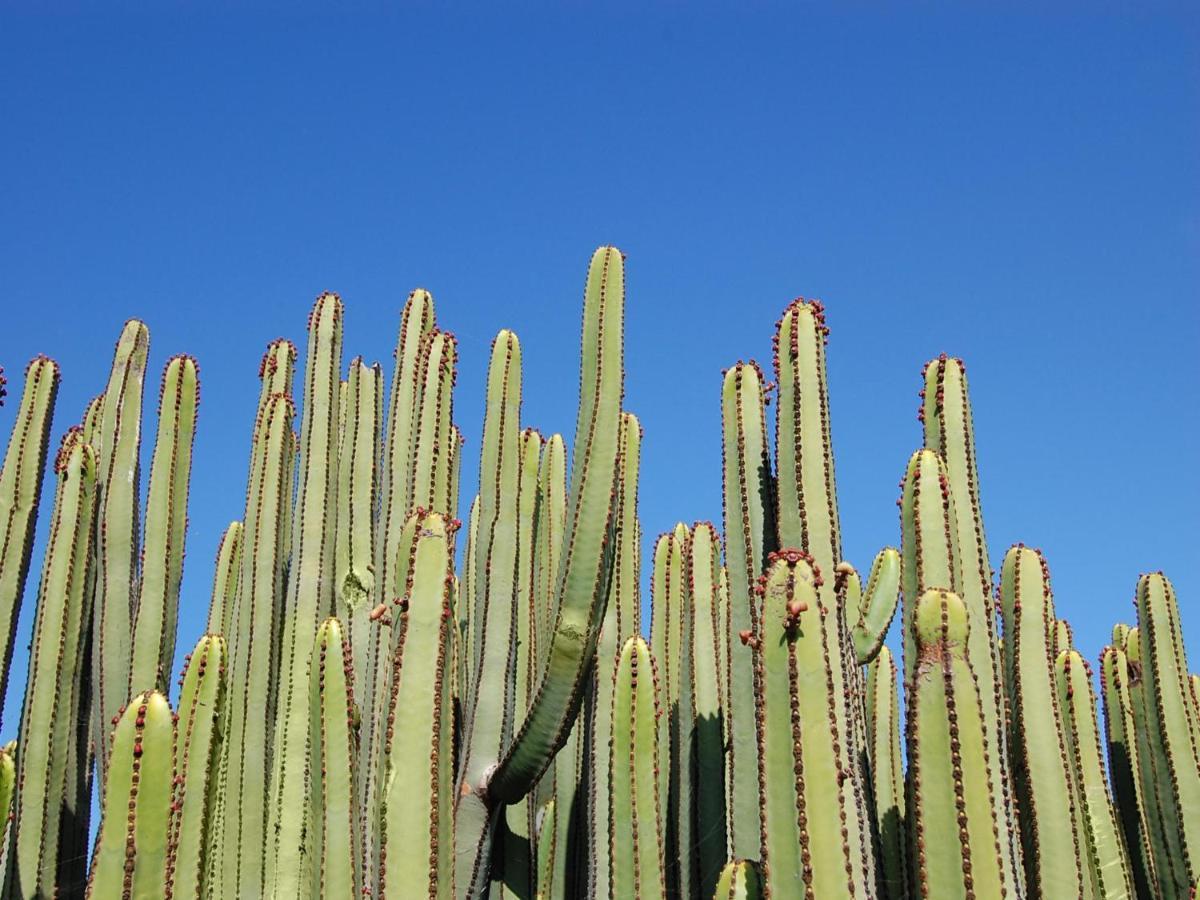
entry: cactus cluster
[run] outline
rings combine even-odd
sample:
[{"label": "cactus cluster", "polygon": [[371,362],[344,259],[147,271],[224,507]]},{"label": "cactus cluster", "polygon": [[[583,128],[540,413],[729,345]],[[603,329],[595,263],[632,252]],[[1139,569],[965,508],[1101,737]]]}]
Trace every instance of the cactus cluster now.
[{"label": "cactus cluster", "polygon": [[[965,366],[943,355],[925,367],[921,400],[922,441],[901,479],[899,547],[880,550],[864,580],[842,553],[825,357],[829,331],[820,301],[793,301],[776,326],[773,373],[743,361],[725,371],[721,395],[724,522],[679,523],[652,542],[650,615],[643,631],[638,490],[642,424],[623,408],[624,256],[609,246],[593,254],[584,293],[580,402],[573,444],[522,422],[522,344],[506,330],[491,345],[477,495],[460,521],[459,484],[465,442],[453,418],[458,341],[438,326],[430,293],[414,291],[402,310],[390,390],[380,367],[354,358],[343,378],[343,302],[323,293],[311,311],[304,368],[291,341],[273,340],[262,360],[243,514],[220,535],[206,631],[184,664],[173,713],[167,697],[177,629],[199,377],[195,360],[177,355],[165,367],[144,506],[139,469],[149,330],[134,320],[121,330],[108,383],[49,457],[59,367],[43,356],[30,363],[0,480],[0,689],[6,680],[30,560],[41,482],[51,461],[57,484],[39,586],[18,740],[0,749],[0,860],[4,897],[185,898],[882,898],[1179,898],[1193,896],[1200,873],[1200,679],[1188,674],[1175,591],[1161,572],[1138,580],[1136,626],[1118,625],[1099,658],[1098,682],[1056,608],[1044,556],[1020,544],[1007,552],[996,583],[986,542]],[[883,644],[898,608],[902,658]],[[89,850],[93,793],[103,816]]]}]

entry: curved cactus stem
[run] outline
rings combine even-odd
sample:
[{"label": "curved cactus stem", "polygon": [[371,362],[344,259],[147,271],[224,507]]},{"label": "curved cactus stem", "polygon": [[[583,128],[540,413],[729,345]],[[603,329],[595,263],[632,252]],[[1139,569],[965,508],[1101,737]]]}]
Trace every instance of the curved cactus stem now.
[{"label": "curved cactus stem", "polygon": [[611,793],[609,830],[611,897],[666,898],[662,825],[657,772],[659,756],[657,750],[659,705],[657,678],[649,649],[641,637],[628,638],[621,652],[613,681],[613,735],[610,782]]},{"label": "curved cactus stem", "polygon": [[121,714],[112,736],[109,776],[86,894],[98,899],[147,900],[171,895],[163,891],[167,866],[174,785],[174,727],[172,714],[166,698],[157,691],[135,695]]},{"label": "curved cactus stem", "polygon": [[1092,896],[1106,900],[1123,900],[1134,896],[1128,860],[1109,793],[1101,755],[1090,669],[1077,651],[1061,646],[1061,640],[1068,636],[1060,634],[1060,647],[1055,664],[1058,700],[1063,716],[1063,732],[1068,753],[1078,828],[1083,838],[1084,871]]},{"label": "curved cactus stem", "polygon": [[754,731],[754,655],[740,638],[757,632],[757,613],[752,594],[768,552],[775,543],[772,516],[773,481],[767,447],[763,377],[758,365],[738,363],[725,373],[722,395],[725,562],[729,600],[725,627],[729,692],[727,727],[729,733],[726,778],[730,828],[730,852],[734,857],[757,860],[761,852],[758,800],[758,746]]},{"label": "curved cactus stem", "polygon": [[1139,743],[1137,739],[1130,689],[1130,667],[1123,647],[1129,632],[1128,625],[1120,633],[1114,628],[1114,638],[1120,638],[1122,647],[1110,646],[1103,649],[1100,660],[1100,672],[1105,711],[1105,734],[1113,796],[1126,846],[1129,852],[1132,878],[1138,898],[1160,898],[1154,847],[1163,848],[1160,822],[1152,820],[1140,778]]},{"label": "curved cactus stem", "polygon": [[614,247],[603,247],[592,256],[585,295],[583,323],[581,395],[577,424],[566,530],[556,592],[557,617],[548,652],[548,658],[525,721],[501,759],[487,786],[491,797],[500,802],[511,802],[525,795],[549,765],[571,729],[583,696],[583,685],[595,648],[607,601],[615,544],[615,495],[623,371],[624,260]]},{"label": "curved cactus stem", "polygon": [[309,799],[313,855],[311,897],[358,897],[362,893],[360,836],[356,786],[358,749],[358,721],[353,696],[353,664],[349,644],[338,618],[328,618],[319,626],[314,644],[309,687],[310,720],[309,775],[311,782]]},{"label": "curved cactus stem", "polygon": [[865,719],[874,811],[879,843],[879,893],[884,900],[904,900],[909,896],[905,815],[904,781],[897,668],[889,648],[885,644],[868,666]]},{"label": "curved cactus stem", "polygon": [[[1174,889],[1183,895],[1200,875],[1200,808],[1200,713],[1192,699],[1177,602],[1172,585],[1162,573],[1152,573],[1139,578],[1136,595],[1142,681],[1139,690],[1145,698],[1146,736],[1151,749],[1158,796],[1169,847],[1178,849],[1181,866],[1175,869]],[[1187,873],[1181,882],[1179,868]]]},{"label": "curved cactus stem", "polygon": [[1004,666],[1011,711],[1010,735],[1013,772],[1021,826],[1027,887],[1033,895],[1048,897],[1083,897],[1082,844],[1075,826],[1075,814],[1051,654],[1054,635],[1054,611],[1046,563],[1038,552],[1018,545],[1006,553],[1001,574],[1001,604],[1004,621]]},{"label": "curved cactus stem", "polygon": [[849,616],[855,620],[851,628],[851,633],[857,665],[868,665],[880,651],[898,605],[901,576],[901,557],[899,551],[889,547],[881,550],[874,560],[865,591],[857,573],[848,563],[840,563],[837,569],[838,586],[844,593],[842,603]]},{"label": "curved cactus stem", "polygon": [[977,681],[966,658],[969,623],[968,610],[956,593],[929,589],[914,605],[912,626],[918,655],[908,698],[908,750],[911,799],[909,810],[914,848],[914,868],[921,897],[1004,897],[1001,838],[993,806],[984,729]]},{"label": "curved cactus stem", "polygon": [[284,558],[281,531],[291,496],[290,480],[294,406],[286,395],[276,394],[269,397],[259,415],[252,452],[251,487],[245,511],[242,562],[229,640],[232,665],[229,704],[229,728],[223,750],[227,799],[225,809],[220,896],[237,896],[239,891],[262,892],[266,844],[267,781],[273,743],[271,716],[277,687],[275,635],[284,592]]},{"label": "curved cactus stem", "polygon": [[93,614],[92,686],[93,690],[92,720],[98,779],[103,797],[111,721],[128,696],[132,625],[131,616],[138,551],[138,493],[143,391],[149,344],[149,331],[141,321],[129,320],[118,339],[111,373],[105,393],[96,448],[99,461],[97,508],[97,580]]},{"label": "curved cactus stem", "polygon": [[334,607],[338,618],[345,624],[353,658],[356,691],[366,682],[371,630],[371,598],[377,595],[373,567],[374,518],[379,496],[379,469],[383,392],[382,372],[378,364],[366,366],[359,357],[351,363],[345,391],[345,403],[341,410],[344,422],[338,457],[338,489],[337,524],[334,569]]},{"label": "curved cactus stem", "polygon": [[214,579],[207,626],[208,633],[228,635],[232,624],[231,619],[236,598],[241,561],[242,541],[244,530],[241,521],[234,521],[227,526],[219,544],[216,558]]},{"label": "curved cactus stem", "polygon": [[78,429],[66,433],[55,465],[58,483],[39,589],[17,754],[18,776],[14,815],[15,836],[5,896],[20,897],[55,896],[59,852],[61,810],[72,788],[67,769],[76,734],[76,706],[81,677],[80,652],[87,603],[86,590],[97,483],[97,458],[91,446],[83,443]]},{"label": "curved cactus stem", "polygon": [[724,624],[719,620],[720,562],[720,540],[714,525],[705,522],[694,525],[687,557],[690,606],[693,623],[690,635],[692,646],[688,655],[692,670],[682,675],[683,692],[691,697],[689,706],[694,715],[692,752],[694,763],[692,771],[694,826],[695,893],[706,898],[715,890],[722,863],[727,857],[727,831],[724,759],[724,710],[720,672],[720,647],[724,642]]},{"label": "curved cactus stem", "polygon": [[712,900],[761,900],[765,896],[760,873],[755,863],[743,860],[730,862],[721,870],[717,885]]},{"label": "curved cactus stem", "polygon": [[617,506],[618,538],[609,598],[597,644],[596,657],[586,698],[585,765],[588,844],[588,895],[604,899],[610,895],[610,868],[608,835],[612,722],[611,686],[619,652],[627,639],[637,633],[640,598],[637,493],[640,466],[641,426],[634,414],[626,412],[622,414],[619,456],[620,478],[616,500]]},{"label": "curved cactus stem", "polygon": [[317,298],[310,316],[301,431],[299,442],[299,482],[292,530],[287,599],[283,608],[274,745],[274,764],[270,792],[268,842],[265,873],[266,895],[290,898],[303,895],[308,885],[316,882],[309,868],[316,860],[311,851],[307,819],[295,812],[305,807],[310,782],[306,773],[310,726],[309,677],[313,650],[311,641],[321,619],[333,609],[336,524],[338,430],[343,308],[338,295],[327,293]]},{"label": "curved cactus stem", "polygon": [[36,520],[47,456],[50,429],[60,378],[58,364],[44,355],[31,360],[25,371],[25,382],[20,404],[0,473],[0,697],[5,696],[15,634],[31,558]]},{"label": "curved cactus stem", "polygon": [[221,635],[203,635],[188,659],[183,673],[174,756],[175,786],[170,845],[166,878],[169,896],[180,900],[206,896],[210,889],[207,880],[212,874],[208,852],[214,841],[213,824],[219,790],[222,730],[225,721],[227,644]]},{"label": "curved cactus stem", "polygon": [[128,695],[154,689],[166,693],[174,660],[180,588],[183,570],[192,451],[199,400],[198,366],[193,358],[181,355],[169,360],[164,372],[160,394],[158,428],[150,475],[137,599],[133,614],[132,655],[129,665]]}]

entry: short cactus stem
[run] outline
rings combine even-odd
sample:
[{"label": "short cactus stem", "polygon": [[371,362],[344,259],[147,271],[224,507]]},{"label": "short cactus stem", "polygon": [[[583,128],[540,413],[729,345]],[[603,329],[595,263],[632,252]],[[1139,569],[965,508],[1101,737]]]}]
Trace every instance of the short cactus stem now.
[{"label": "short cactus stem", "polygon": [[613,736],[610,785],[611,792],[609,829],[611,897],[666,898],[666,890],[661,809],[659,804],[658,767],[658,720],[661,710],[658,703],[658,680],[649,648],[640,637],[631,637],[622,648],[613,682]]},{"label": "short cactus stem", "polygon": [[236,600],[241,563],[242,539],[244,530],[241,522],[235,521],[228,525],[219,543],[214,569],[214,578],[207,625],[207,633],[228,635],[232,626],[231,618]]},{"label": "short cactus stem", "polygon": [[164,877],[168,870],[174,790],[174,721],[168,702],[160,692],[137,694],[119,716],[112,738],[108,781],[86,894],[87,898],[133,900],[172,895],[164,887]]},{"label": "short cactus stem", "polygon": [[835,584],[841,598],[840,604],[846,611],[851,623],[851,637],[857,665],[868,665],[880,651],[898,605],[901,576],[901,557],[899,551],[889,547],[880,551],[875,558],[865,590],[856,571],[847,563],[840,563],[835,572]]},{"label": "short cactus stem", "polygon": [[8,847],[10,824],[13,818],[12,814],[13,800],[16,784],[16,765],[15,761],[16,741],[12,741],[0,748],[0,847]]},{"label": "short cactus stem", "polygon": [[992,803],[992,788],[986,760],[986,743],[977,682],[966,658],[969,621],[965,604],[954,593],[930,589],[923,594],[913,608],[913,626],[917,658],[908,696],[908,749],[911,801],[908,812],[914,847],[914,867],[919,897],[1005,897],[1001,836]]},{"label": "short cactus stem", "polygon": [[763,889],[761,876],[757,865],[752,861],[731,861],[721,870],[715,891],[712,895],[713,900],[761,900],[765,895]]}]

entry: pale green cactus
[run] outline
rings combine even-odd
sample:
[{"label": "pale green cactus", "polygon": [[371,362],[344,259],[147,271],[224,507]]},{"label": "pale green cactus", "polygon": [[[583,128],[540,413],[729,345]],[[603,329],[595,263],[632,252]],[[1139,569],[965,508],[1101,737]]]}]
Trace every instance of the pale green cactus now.
[{"label": "pale green cactus", "polygon": [[721,870],[717,886],[712,896],[714,900],[761,900],[764,896],[761,876],[755,863],[747,861],[735,861],[729,863]]},{"label": "pale green cactus", "polygon": [[865,715],[872,801],[879,844],[879,894],[887,900],[904,900],[908,895],[908,877],[904,781],[897,669],[890,650],[885,644],[868,667]]}]

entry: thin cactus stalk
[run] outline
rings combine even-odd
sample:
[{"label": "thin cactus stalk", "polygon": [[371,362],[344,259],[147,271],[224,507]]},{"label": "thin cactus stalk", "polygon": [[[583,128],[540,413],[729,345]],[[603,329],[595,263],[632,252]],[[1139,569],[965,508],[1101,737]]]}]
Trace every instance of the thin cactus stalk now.
[{"label": "thin cactus stalk", "polygon": [[182,678],[174,757],[175,782],[170,844],[166,878],[170,897],[180,900],[196,900],[209,894],[208,878],[214,877],[207,855],[216,835],[213,831],[219,786],[222,732],[225,719],[227,644],[222,635],[203,635],[186,661]]},{"label": "thin cactus stalk", "polygon": [[878,835],[879,853],[878,881],[880,897],[884,900],[904,900],[909,896],[905,812],[905,795],[897,669],[890,649],[885,644],[868,666],[865,716],[872,802]]},{"label": "thin cactus stalk", "polygon": [[693,801],[694,826],[691,831],[695,847],[693,858],[695,862],[694,894],[707,898],[715,890],[722,863],[727,857],[727,827],[724,776],[724,702],[722,696],[720,647],[724,642],[724,627],[719,618],[720,564],[720,545],[718,533],[711,523],[696,523],[688,549],[688,591],[693,624],[690,633],[691,645],[688,654],[691,669],[682,676],[683,692],[690,698],[687,705],[693,716],[692,756],[693,765],[688,774],[694,794]]},{"label": "thin cactus stalk", "polygon": [[1039,552],[1019,545],[1006,553],[1001,575],[1001,604],[1004,621],[1004,668],[1011,711],[1010,740],[1012,766],[1021,825],[1026,884],[1031,894],[1044,897],[1084,896],[1081,836],[1077,833],[1067,756],[1053,668],[1054,610],[1046,564]]},{"label": "thin cactus stalk", "polygon": [[132,627],[131,616],[138,551],[138,492],[143,390],[149,346],[149,331],[143,323],[130,319],[118,339],[113,365],[105,393],[96,446],[99,462],[97,529],[97,580],[93,614],[93,737],[99,782],[103,793],[112,718],[128,699]]},{"label": "thin cactus stalk", "polygon": [[678,689],[682,611],[685,585],[684,562],[688,531],[681,522],[672,531],[660,535],[655,543],[653,556],[650,647],[656,663],[661,693],[659,699],[663,714],[658,721],[659,785],[659,803],[662,810],[668,866],[668,891],[676,892],[676,864],[681,842],[678,833],[679,824],[680,774],[677,768],[679,754],[675,739],[678,735]]},{"label": "thin cactus stalk", "polygon": [[[411,517],[397,570],[402,576],[393,610],[393,629],[398,635],[385,731],[384,772],[381,795],[378,891],[382,897],[424,896],[446,898],[454,896],[453,824],[452,707],[449,674],[453,545],[453,524],[440,514],[422,511]],[[417,759],[429,764],[413,765]]]},{"label": "thin cactus stalk", "polygon": [[911,802],[908,808],[913,847],[914,871],[920,897],[938,898],[1004,897],[1002,841],[993,805],[978,684],[965,655],[970,624],[966,606],[955,593],[930,589],[914,604],[913,625],[917,657],[908,695],[908,753]]},{"label": "thin cactus stalk", "polygon": [[54,896],[56,888],[60,831],[60,813],[71,787],[67,763],[76,737],[76,698],[82,673],[79,667],[81,634],[88,602],[86,587],[97,484],[97,459],[91,446],[82,442],[80,431],[74,428],[65,435],[55,465],[58,481],[49,538],[42,569],[17,755],[18,769],[14,815],[15,845],[10,855],[5,896],[22,897]]},{"label": "thin cactus stalk", "polygon": [[765,896],[760,873],[755,863],[743,860],[728,863],[721,871],[715,891],[712,895],[713,900],[761,900]]},{"label": "thin cactus stalk", "polygon": [[759,860],[761,849],[758,786],[758,751],[752,711],[755,703],[754,659],[746,642],[758,629],[753,591],[765,561],[767,535],[772,533],[770,497],[773,489],[766,434],[764,381],[758,365],[739,363],[725,373],[722,397],[725,565],[727,574],[729,602],[726,622],[728,702],[727,728],[729,733],[726,784],[730,825],[730,853],[737,858]]},{"label": "thin cactus stalk", "polygon": [[1112,792],[1131,866],[1131,875],[1137,897],[1155,900],[1162,896],[1159,887],[1154,847],[1162,848],[1162,835],[1156,828],[1160,822],[1152,821],[1140,777],[1139,749],[1130,694],[1130,669],[1123,645],[1129,631],[1129,626],[1118,626],[1113,635],[1122,645],[1105,647],[1100,657],[1100,673],[1105,712],[1105,738]]},{"label": "thin cactus stalk", "polygon": [[1076,650],[1064,648],[1059,650],[1055,665],[1058,700],[1063,717],[1063,732],[1068,753],[1078,827],[1083,838],[1084,870],[1091,896],[1105,900],[1134,897],[1128,858],[1109,792],[1101,754],[1090,668]]},{"label": "thin cactus stalk", "polygon": [[0,698],[6,693],[15,634],[30,563],[39,501],[47,457],[50,430],[60,378],[58,364],[44,356],[37,356],[26,367],[24,389],[9,443],[0,472]]},{"label": "thin cactus stalk", "polygon": [[311,791],[309,796],[313,859],[310,895],[316,897],[357,897],[362,893],[361,854],[356,788],[358,748],[358,725],[353,693],[353,664],[349,644],[342,625],[337,618],[328,618],[318,628],[312,652],[309,694],[310,713],[309,772]]},{"label": "thin cactus stalk", "polygon": [[[563,540],[567,503],[566,478],[566,444],[561,434],[554,434],[545,443],[539,468],[536,541],[534,553],[534,596],[537,609],[534,617],[537,671],[545,664],[557,613],[555,591]],[[633,492],[636,500],[637,460],[633,460]],[[622,423],[624,442],[627,438],[627,423],[624,417]],[[624,475],[623,489],[629,489],[629,474]],[[618,549],[618,555],[626,549],[622,544]],[[619,577],[619,571],[614,570],[614,578]]]},{"label": "thin cactus stalk", "polygon": [[[553,776],[556,817],[555,858],[546,892],[549,897],[572,897],[582,895],[586,889],[587,865],[581,865],[586,837],[583,833],[584,806],[586,802],[581,782],[584,765],[581,721],[577,720],[563,746],[555,756]],[[550,778],[549,772],[542,780]]]},{"label": "thin cactus stalk", "polygon": [[17,742],[12,741],[0,748],[0,854],[7,855],[11,830],[9,826],[12,821],[13,801],[16,785],[16,765],[15,758]]},{"label": "thin cactus stalk", "polygon": [[379,493],[379,466],[383,392],[382,372],[378,365],[366,366],[359,357],[351,363],[345,391],[345,403],[340,409],[344,422],[338,457],[338,497],[334,579],[335,607],[338,617],[346,626],[354,660],[356,687],[366,682],[371,625],[371,598],[376,595],[373,564],[375,512]]},{"label": "thin cactus stalk", "polygon": [[634,636],[627,641],[621,651],[613,682],[613,735],[610,782],[610,898],[666,898],[662,821],[657,771],[659,762],[658,749],[659,683],[649,648],[641,638]]},{"label": "thin cactus stalk", "polygon": [[333,609],[337,498],[338,408],[341,361],[343,308],[338,295],[326,293],[318,297],[310,317],[299,460],[299,483],[292,531],[287,598],[283,608],[274,750],[274,771],[270,795],[267,862],[265,871],[266,895],[291,898],[303,894],[316,877],[306,869],[317,862],[311,852],[306,819],[295,811],[303,809],[310,789],[307,771],[310,718],[308,683],[313,650],[311,640],[321,619]]},{"label": "thin cactus stalk", "polygon": [[452,455],[455,442],[452,430],[452,397],[457,356],[457,341],[451,333],[434,330],[425,341],[421,362],[421,374],[413,444],[412,477],[407,505],[410,510],[421,507],[451,515]]},{"label": "thin cactus stalk", "polygon": [[666,651],[673,663],[666,670],[663,695],[664,715],[660,721],[666,724],[666,742],[660,741],[660,770],[666,773],[667,796],[664,811],[668,891],[673,895],[689,897],[694,895],[699,863],[697,858],[695,793],[695,703],[693,674],[694,658],[694,599],[689,589],[690,569],[688,560],[692,536],[686,525],[678,523],[674,531],[674,544],[668,577],[671,583],[667,593],[672,601],[666,616]]},{"label": "thin cactus stalk", "polygon": [[841,604],[854,624],[850,627],[856,665],[868,665],[880,651],[899,602],[901,574],[901,557],[899,551],[889,547],[880,551],[874,561],[864,590],[857,572],[850,564],[843,562],[837,568],[837,586],[842,599]]},{"label": "thin cactus stalk", "polygon": [[1145,733],[1151,751],[1158,796],[1169,848],[1179,848],[1179,859],[1183,866],[1175,868],[1174,884],[1164,889],[1185,893],[1200,877],[1200,806],[1200,709],[1193,703],[1177,602],[1171,582],[1161,573],[1152,573],[1139,578],[1136,594],[1141,682],[1137,689],[1143,694],[1146,714]]},{"label": "thin cactus stalk", "polygon": [[197,364],[193,358],[181,354],[168,361],[160,390],[158,428],[150,476],[137,596],[133,614],[132,657],[129,666],[128,695],[149,690],[166,691],[174,661],[180,585],[182,580],[192,451],[200,389]]},{"label": "thin cactus stalk", "polygon": [[[637,494],[642,433],[640,424],[635,415],[622,413],[619,462],[621,475],[617,498],[618,540],[609,597],[598,641],[592,677],[586,698],[587,834],[589,853],[589,896],[607,898],[610,892],[610,869],[608,837],[612,708],[609,695],[619,652],[627,640],[637,632],[637,613],[640,606],[640,578],[638,553]],[[552,536],[547,532],[546,546],[551,546]],[[553,589],[547,572],[543,579]]]},{"label": "thin cactus stalk", "polygon": [[236,896],[239,891],[262,892],[267,837],[266,824],[267,779],[273,747],[271,722],[276,684],[276,652],[274,636],[284,592],[284,560],[280,532],[291,497],[290,481],[294,404],[285,394],[271,394],[259,414],[253,447],[250,486],[245,514],[242,559],[230,643],[232,665],[228,735],[222,752],[226,755],[223,791],[228,795],[223,834],[222,896]]},{"label": "thin cactus stalk", "polygon": [[550,888],[556,863],[556,826],[555,801],[552,796],[542,807],[538,813],[536,825],[536,855],[538,870],[536,900],[551,900]]},{"label": "thin cactus stalk", "polygon": [[241,562],[243,531],[242,522],[234,521],[224,531],[218,547],[214,568],[214,579],[206,628],[209,634],[229,635],[232,625],[231,618],[236,600]]},{"label": "thin cactus stalk", "polygon": [[973,423],[965,363],[943,354],[925,366],[919,416],[924,426],[925,447],[941,455],[954,503],[954,528],[960,568],[959,596],[966,605],[971,626],[968,635],[967,657],[979,685],[987,747],[987,762],[994,794],[993,802],[1003,834],[1004,851],[1003,872],[1006,893],[1016,896],[1024,891],[1020,843],[1011,784],[1008,748],[1003,731],[1005,703],[1000,646],[996,631],[997,612],[992,589],[993,577],[984,528]]},{"label": "thin cactus stalk", "polygon": [[163,695],[156,691],[136,695],[121,713],[112,736],[108,782],[86,895],[90,898],[121,898],[125,900],[155,900],[164,896],[164,875],[168,870],[175,771],[173,753],[175,730],[170,706]]}]

